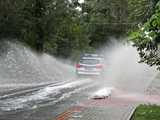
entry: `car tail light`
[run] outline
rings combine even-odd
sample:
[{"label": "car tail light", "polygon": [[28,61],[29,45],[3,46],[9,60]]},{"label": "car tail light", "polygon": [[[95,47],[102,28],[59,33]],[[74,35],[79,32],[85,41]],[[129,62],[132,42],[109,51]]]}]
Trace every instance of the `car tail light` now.
[{"label": "car tail light", "polygon": [[76,68],[80,68],[81,66],[82,65],[78,64],[77,63]]},{"label": "car tail light", "polygon": [[102,64],[98,64],[97,66],[96,64],[96,68],[100,69],[104,67],[103,66]]}]

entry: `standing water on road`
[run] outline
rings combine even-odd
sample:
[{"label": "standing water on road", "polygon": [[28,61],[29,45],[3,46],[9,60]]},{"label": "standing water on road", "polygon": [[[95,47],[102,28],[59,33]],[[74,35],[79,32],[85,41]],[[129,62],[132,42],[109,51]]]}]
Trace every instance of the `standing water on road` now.
[{"label": "standing water on road", "polygon": [[[89,83],[88,82],[90,81],[87,79],[79,81],[75,81],[74,68],[73,66],[62,62],[47,54],[37,54],[33,52],[29,49],[18,43],[14,43],[6,42],[1,49],[0,68],[0,87],[1,91],[0,102],[0,111],[12,111],[22,109],[30,109],[49,104],[54,104],[64,99],[69,97],[73,94],[84,89],[86,88],[81,85]],[[5,94],[6,91],[14,89],[17,89],[17,91],[14,91],[8,94]],[[25,88],[25,86],[27,90],[18,90],[18,88]]]},{"label": "standing water on road", "polygon": [[[0,111],[12,111],[20,109],[35,109],[39,106],[52,105],[65,99],[72,97],[73,94],[82,93],[78,96],[82,96],[84,92],[87,94],[87,90],[91,87],[96,86],[93,90],[97,89],[96,87],[100,88],[103,87],[107,87],[107,86],[134,92],[144,92],[147,86],[151,81],[155,73],[155,70],[144,64],[138,64],[139,57],[137,52],[135,48],[134,48],[129,44],[124,44],[120,43],[112,44],[104,49],[102,53],[105,57],[105,75],[100,79],[101,81],[95,79],[91,80],[86,78],[82,79],[77,79],[75,82],[75,68],[71,65],[66,64],[59,61],[53,57],[49,55],[45,54],[38,55],[27,48],[19,44],[9,42],[4,44],[7,50],[3,49],[3,53],[1,54],[0,63],[0,80],[1,88],[21,86],[21,87],[34,85],[36,86],[40,84],[48,83],[52,83],[51,85],[47,85],[38,89],[18,95],[14,94],[10,96],[1,96],[0,103]],[[81,101],[78,98],[77,101]]]}]

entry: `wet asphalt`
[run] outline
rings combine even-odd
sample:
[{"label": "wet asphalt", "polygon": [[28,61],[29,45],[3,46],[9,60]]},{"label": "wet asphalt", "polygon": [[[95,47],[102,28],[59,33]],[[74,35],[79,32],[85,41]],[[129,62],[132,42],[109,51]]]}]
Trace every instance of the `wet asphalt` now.
[{"label": "wet asphalt", "polygon": [[[93,80],[88,79],[84,80],[71,81],[67,83],[58,84],[58,85],[53,84],[41,86],[42,87],[37,87],[15,90],[17,91],[13,91],[13,96],[11,90],[6,98],[5,96],[9,93],[4,92],[6,93],[2,94],[1,92],[0,105],[0,120],[127,120],[130,116],[134,109],[140,102],[135,101],[130,99],[131,100],[126,100],[126,98],[122,99],[115,97],[119,94],[122,94],[126,92],[117,88],[113,91],[113,95],[110,98],[103,100],[104,99],[96,100],[91,99],[91,95],[97,90],[105,87],[105,85],[99,84]],[[70,109],[77,106],[83,108],[83,110],[70,112]],[[148,83],[142,87],[143,91],[145,87]],[[131,92],[133,89],[131,87]],[[15,95],[14,93],[19,93]]]}]

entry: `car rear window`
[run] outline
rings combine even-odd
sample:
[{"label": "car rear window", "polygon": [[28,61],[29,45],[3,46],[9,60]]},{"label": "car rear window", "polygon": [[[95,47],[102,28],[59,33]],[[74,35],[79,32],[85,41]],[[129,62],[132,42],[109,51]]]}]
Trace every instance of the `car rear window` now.
[{"label": "car rear window", "polygon": [[81,59],[80,62],[82,64],[91,64],[91,65],[95,64],[99,64],[100,62],[100,60],[96,59]]}]

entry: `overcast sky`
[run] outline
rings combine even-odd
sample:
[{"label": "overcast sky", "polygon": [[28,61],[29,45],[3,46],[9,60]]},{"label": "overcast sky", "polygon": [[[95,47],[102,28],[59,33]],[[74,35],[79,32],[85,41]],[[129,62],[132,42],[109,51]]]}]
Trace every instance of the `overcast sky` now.
[{"label": "overcast sky", "polygon": [[79,0],[80,3],[84,3],[84,0]]}]

